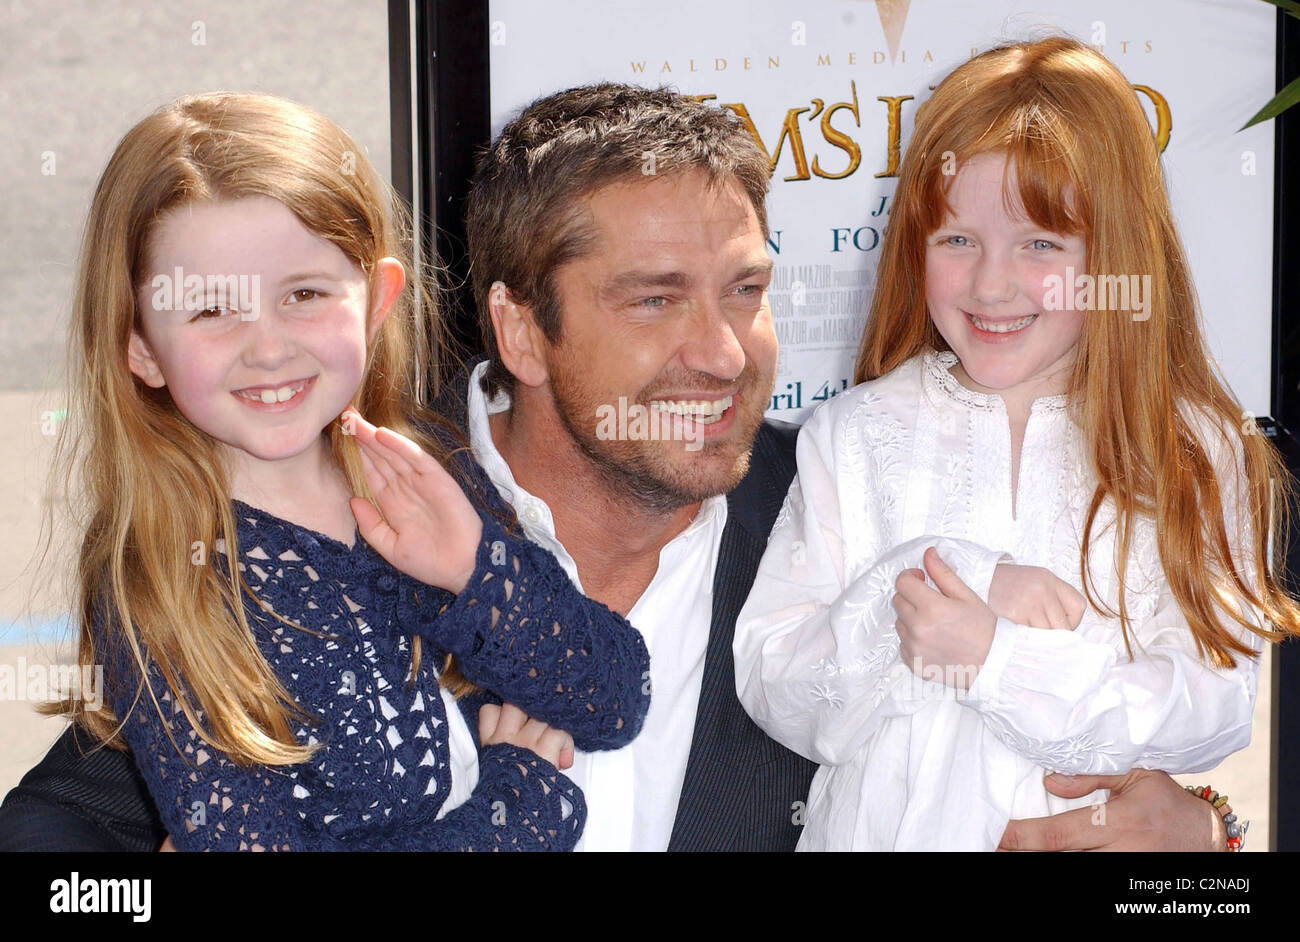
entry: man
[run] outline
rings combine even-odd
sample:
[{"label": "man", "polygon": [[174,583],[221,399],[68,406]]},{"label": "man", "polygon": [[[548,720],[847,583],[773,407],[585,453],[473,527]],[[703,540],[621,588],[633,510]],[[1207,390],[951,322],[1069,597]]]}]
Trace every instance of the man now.
[{"label": "man", "polygon": [[[578,756],[569,774],[587,795],[586,850],[786,850],[795,847],[814,765],[764,737],[737,702],[731,651],[733,629],[794,469],[794,427],[762,420],[775,376],[777,345],[766,296],[770,273],[764,200],[771,168],[752,140],[726,113],[669,92],[601,84],[538,100],[505,128],[481,160],[469,206],[470,265],[487,356],[441,405],[467,432],[476,457],[516,513],[527,536],[554,553],[584,592],[625,614],[643,634],[651,654],[652,705],[641,736],[622,751]],[[83,760],[70,732],[7,799],[0,813],[0,849],[40,846],[50,849],[157,847],[163,837],[128,756],[104,750]],[[1113,788],[1105,826],[1092,826],[1092,809],[1029,822],[1014,822],[1003,842],[1018,849],[1224,847],[1224,829],[1213,809],[1156,772],[1054,785],[1072,795]]]}]

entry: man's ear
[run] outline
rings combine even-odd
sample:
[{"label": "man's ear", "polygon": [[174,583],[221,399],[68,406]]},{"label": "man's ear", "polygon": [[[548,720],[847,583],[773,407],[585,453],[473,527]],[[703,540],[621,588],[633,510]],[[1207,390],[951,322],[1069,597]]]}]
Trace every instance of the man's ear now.
[{"label": "man's ear", "polygon": [[147,385],[154,388],[161,388],[167,384],[147,343],[139,333],[133,328],[128,346],[128,364],[132,373],[138,377]]},{"label": "man's ear", "polygon": [[517,380],[530,387],[539,387],[549,379],[545,353],[548,345],[545,337],[535,322],[531,305],[517,304],[511,297],[509,290],[503,282],[498,281],[493,284],[489,292],[488,303],[498,352],[504,366]]}]

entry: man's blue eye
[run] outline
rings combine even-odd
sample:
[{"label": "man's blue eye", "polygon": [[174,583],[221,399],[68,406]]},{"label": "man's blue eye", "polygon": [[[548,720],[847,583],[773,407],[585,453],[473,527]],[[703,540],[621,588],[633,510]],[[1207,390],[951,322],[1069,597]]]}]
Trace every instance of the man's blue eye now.
[{"label": "man's blue eye", "polygon": [[644,298],[638,303],[642,306],[656,308],[664,306],[666,303],[666,298],[659,296],[654,297]]}]

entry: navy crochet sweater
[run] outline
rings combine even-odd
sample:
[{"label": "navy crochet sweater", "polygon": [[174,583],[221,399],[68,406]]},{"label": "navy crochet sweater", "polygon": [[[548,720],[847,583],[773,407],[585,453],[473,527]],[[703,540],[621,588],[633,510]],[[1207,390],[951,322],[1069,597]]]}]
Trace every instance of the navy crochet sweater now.
[{"label": "navy crochet sweater", "polygon": [[[390,566],[358,534],[353,548],[234,500],[243,577],[261,600],[282,616],[325,637],[286,626],[245,599],[245,609],[258,647],[288,691],[319,722],[297,726],[298,741],[322,746],[310,762],[291,767],[240,767],[199,739],[150,659],[148,681],[170,721],[165,726],[147,691],[136,699],[139,671],[123,654],[108,655],[108,698],[168,832],[180,850],[571,850],[582,833],[586,809],[580,790],[548,762],[528,751],[504,743],[478,749],[478,783],[468,800],[438,819],[452,786],[447,716],[434,669],[451,652],[466,677],[491,693],[461,698],[461,709],[477,743],[477,709],[487,699],[505,699],[531,715],[571,733],[577,747],[586,751],[619,748],[638,734],[649,706],[647,650],[639,633],[624,619],[579,592],[551,554],[524,538],[510,536],[491,513],[481,511],[484,527],[473,576],[459,596],[418,582]],[[427,640],[414,685],[407,682],[412,634]],[[471,492],[495,497],[494,489],[475,480]]]}]

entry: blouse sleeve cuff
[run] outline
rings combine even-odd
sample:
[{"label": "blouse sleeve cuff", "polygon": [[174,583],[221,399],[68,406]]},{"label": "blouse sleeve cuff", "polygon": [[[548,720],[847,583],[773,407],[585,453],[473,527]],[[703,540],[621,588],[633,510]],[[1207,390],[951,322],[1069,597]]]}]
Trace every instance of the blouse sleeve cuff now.
[{"label": "blouse sleeve cuff", "polygon": [[1087,695],[1115,661],[1115,651],[1108,646],[1087,641],[1070,631],[1043,629],[1021,625],[1000,617],[996,624],[993,642],[964,702],[978,711],[998,715],[1008,720],[1038,718],[1058,715],[1063,706],[1077,702]]},{"label": "blouse sleeve cuff", "polygon": [[[991,550],[970,541],[941,538],[934,543],[935,549],[953,572],[986,603],[996,567],[1001,563],[1013,561],[1008,553],[997,550]],[[932,584],[927,575],[927,581]]]},{"label": "blouse sleeve cuff", "polygon": [[968,583],[969,587],[987,604],[996,567],[1003,563],[1013,562],[1011,555],[1000,551],[982,550],[974,554],[971,563],[971,578]]}]

